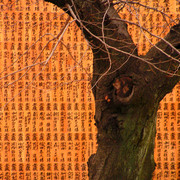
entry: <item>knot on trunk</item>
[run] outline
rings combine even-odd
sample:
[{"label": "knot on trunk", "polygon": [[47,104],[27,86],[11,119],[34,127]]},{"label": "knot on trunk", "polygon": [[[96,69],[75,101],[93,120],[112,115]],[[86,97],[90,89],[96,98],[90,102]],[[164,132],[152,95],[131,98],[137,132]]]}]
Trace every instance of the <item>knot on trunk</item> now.
[{"label": "knot on trunk", "polygon": [[114,93],[115,98],[114,96],[114,98],[118,100],[120,102],[124,103],[129,102],[132,97],[134,93],[134,87],[132,78],[128,77],[120,77],[122,78],[117,78],[113,84],[114,90],[115,90]]}]

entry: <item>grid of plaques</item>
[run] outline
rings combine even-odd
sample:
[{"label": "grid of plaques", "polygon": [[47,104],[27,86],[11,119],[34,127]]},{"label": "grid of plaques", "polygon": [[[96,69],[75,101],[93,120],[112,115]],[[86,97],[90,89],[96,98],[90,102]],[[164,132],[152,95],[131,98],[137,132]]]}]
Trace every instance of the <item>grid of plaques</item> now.
[{"label": "grid of plaques", "polygon": [[[0,0],[0,59],[0,179],[24,179],[28,180],[43,179],[62,179],[60,180],[72,179],[79,180],[88,179],[87,162],[90,155],[95,152],[97,147],[96,140],[96,129],[94,125],[94,107],[95,105],[90,86],[90,82],[92,75],[92,52],[81,32],[77,27],[72,19],[68,19],[67,15],[57,7],[45,2],[36,0]],[[180,144],[180,125],[179,121],[180,117],[180,85],[177,85],[171,94],[167,95],[161,102],[157,116],[157,132],[154,157],[157,164],[154,174],[154,179],[160,180],[175,180],[179,178],[180,160],[179,148]],[[127,6],[121,11],[121,17],[131,22],[136,22],[136,25],[129,25],[129,31],[137,45],[140,54],[145,54],[151,46],[161,39],[169,30],[169,25],[173,24],[175,20],[179,18],[180,10],[180,2],[171,0],[155,0],[151,1],[141,0],[141,3],[151,7],[158,8],[168,15],[168,17],[158,13],[154,13],[152,9],[133,6]]]},{"label": "grid of plaques", "polygon": [[[80,30],[75,25],[72,19],[67,21],[67,15],[61,10],[51,4],[40,1],[0,1],[0,45],[1,49],[0,56],[0,87],[0,109],[0,179],[54,179],[87,179],[87,162],[88,158],[96,149],[96,131],[93,120],[94,114],[94,103],[92,93],[89,87],[90,83],[92,68],[92,56],[91,51],[83,37]],[[65,26],[69,26],[67,30],[64,30]]]}]

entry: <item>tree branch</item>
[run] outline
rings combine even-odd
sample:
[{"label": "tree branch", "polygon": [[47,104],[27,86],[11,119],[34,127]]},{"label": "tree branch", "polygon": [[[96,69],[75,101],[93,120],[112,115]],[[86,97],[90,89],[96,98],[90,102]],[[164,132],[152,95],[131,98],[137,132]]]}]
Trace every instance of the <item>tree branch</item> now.
[{"label": "tree branch", "polygon": [[153,71],[156,73],[152,74],[148,73],[148,80],[150,84],[153,84],[155,90],[155,88],[156,88],[158,96],[160,100],[168,93],[169,93],[178,81],[179,81],[180,77],[179,75],[180,71],[179,70],[180,64],[179,59],[180,61],[180,47],[179,49],[180,43],[180,24],[176,24],[178,25],[173,26],[170,31],[163,40],[159,41],[158,43],[149,50],[145,56],[146,57],[144,58],[151,59],[151,62],[155,64],[157,68],[161,69]]},{"label": "tree branch", "polygon": [[[179,25],[174,26],[168,35],[158,43],[143,57],[139,57],[137,54],[137,49],[132,40],[128,32],[126,22],[119,19],[121,19],[110,1],[101,2],[101,0],[93,1],[71,0],[58,1],[50,0],[45,0],[55,4],[60,7],[65,9],[76,21],[77,24],[81,29],[92,48],[94,59],[104,59],[100,61],[93,61],[93,73],[92,88],[96,100],[103,99],[107,95],[111,101],[118,106],[119,105],[118,100],[122,102],[122,98],[112,95],[116,91],[112,84],[123,77],[131,78],[134,85],[133,90],[133,96],[131,93],[131,98],[128,97],[126,103],[136,104],[140,97],[147,96],[146,90],[149,94],[148,98],[152,97],[153,98],[158,97],[158,102],[164,97],[166,93],[170,91],[179,80],[178,72],[179,68],[179,51],[174,47],[179,47],[180,42],[180,30]],[[100,101],[96,103],[96,115],[98,120],[100,116],[99,112],[109,107],[109,105],[104,105]],[[149,100],[145,98],[142,104]],[[99,109],[102,105],[103,109]],[[111,92],[113,88],[115,90],[112,92]],[[142,26],[142,31],[144,30]]]}]

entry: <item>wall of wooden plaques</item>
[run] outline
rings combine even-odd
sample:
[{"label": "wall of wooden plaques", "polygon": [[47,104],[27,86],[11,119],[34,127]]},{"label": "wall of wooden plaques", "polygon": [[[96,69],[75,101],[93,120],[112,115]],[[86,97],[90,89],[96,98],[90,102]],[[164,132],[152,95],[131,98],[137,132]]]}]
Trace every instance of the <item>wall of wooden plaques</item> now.
[{"label": "wall of wooden plaques", "polygon": [[[48,3],[36,0],[0,0],[0,109],[0,179],[25,180],[54,179],[69,180],[67,179],[83,180],[88,179],[87,165],[87,161],[90,155],[96,151],[96,129],[94,125],[94,108],[95,104],[90,87],[90,83],[92,72],[92,52],[81,32],[71,18],[69,21],[69,26],[60,42],[60,32],[66,23],[67,15],[60,9]],[[154,174],[154,179],[163,180],[173,180],[180,179],[179,169],[180,165],[180,85],[176,85],[172,93],[166,96],[161,103],[157,115],[157,131],[155,152],[156,170]],[[180,3],[174,0],[160,1],[154,0],[152,1],[140,1],[142,3],[156,7],[168,14],[169,18],[165,18],[161,15],[150,10],[127,7],[120,11],[122,18],[132,22],[138,23],[160,37],[164,37],[169,30],[169,26],[174,23],[171,19],[179,18],[180,8]],[[129,31],[137,45],[139,50],[139,54],[144,54],[158,39],[139,29],[138,25],[130,25]],[[146,39],[150,39],[150,44]]]}]

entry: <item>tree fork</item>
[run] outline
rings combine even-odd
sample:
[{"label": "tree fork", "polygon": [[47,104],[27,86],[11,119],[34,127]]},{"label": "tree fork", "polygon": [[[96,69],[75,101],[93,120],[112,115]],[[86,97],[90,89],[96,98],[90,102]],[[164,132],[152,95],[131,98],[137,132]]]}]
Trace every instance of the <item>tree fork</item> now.
[{"label": "tree fork", "polygon": [[79,26],[92,48],[93,54],[93,72],[92,87],[95,100],[95,120],[98,131],[97,137],[98,147],[97,152],[89,158],[88,164],[89,172],[89,178],[93,180],[106,180],[111,179],[116,180],[148,180],[152,179],[154,168],[155,170],[154,155],[154,145],[156,130],[156,114],[159,103],[166,94],[170,92],[179,80],[179,63],[180,55],[179,51],[180,43],[180,24],[173,26],[167,36],[150,49],[148,53],[143,57],[138,57],[137,49],[128,32],[126,23],[121,19],[111,3],[107,1],[102,2],[101,0],[91,1],[73,0],[44,0],[54,4],[65,10],[71,16],[76,19],[77,25]]}]

